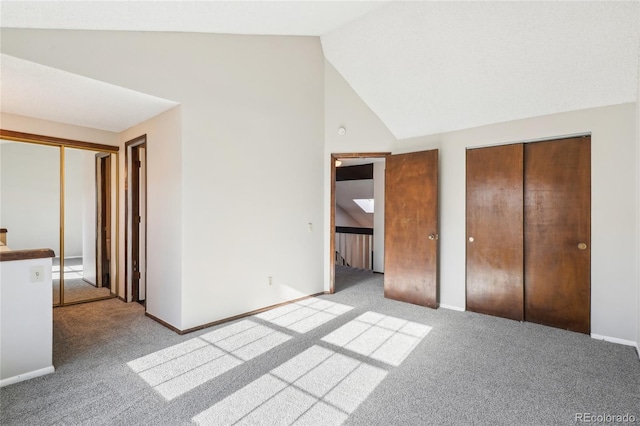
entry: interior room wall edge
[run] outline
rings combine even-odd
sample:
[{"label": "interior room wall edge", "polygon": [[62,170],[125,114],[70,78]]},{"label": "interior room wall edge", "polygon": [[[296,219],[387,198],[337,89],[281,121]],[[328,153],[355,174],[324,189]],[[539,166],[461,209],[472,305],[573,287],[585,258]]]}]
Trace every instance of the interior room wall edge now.
[{"label": "interior room wall edge", "polygon": [[441,200],[440,204],[441,234],[441,304],[461,307],[465,306],[465,154],[467,148],[558,138],[569,135],[592,134],[592,236],[591,331],[595,334],[628,341],[637,341],[637,260],[640,255],[636,238],[628,231],[637,227],[636,211],[639,197],[636,187],[638,159],[628,154],[635,151],[636,139],[636,104],[623,104],[536,117],[441,134],[401,140],[394,145],[394,154],[436,148],[440,149]]}]

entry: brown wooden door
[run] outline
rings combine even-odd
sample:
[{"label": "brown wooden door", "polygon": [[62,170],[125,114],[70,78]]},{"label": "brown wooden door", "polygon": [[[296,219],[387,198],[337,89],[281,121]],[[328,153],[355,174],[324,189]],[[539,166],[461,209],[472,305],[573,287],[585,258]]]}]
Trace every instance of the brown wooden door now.
[{"label": "brown wooden door", "polygon": [[569,139],[528,144],[525,148],[525,181],[524,185],[525,205],[525,320],[584,333],[590,333],[590,212],[591,208],[590,193],[590,136]]},{"label": "brown wooden door", "polygon": [[523,283],[524,279],[523,262],[523,144],[510,145],[468,150],[466,168],[466,221],[467,225],[466,274],[466,310],[523,321]]},{"label": "brown wooden door", "polygon": [[434,308],[438,306],[438,150],[431,150],[406,154],[388,156],[386,160],[385,189],[385,262],[384,297]]}]

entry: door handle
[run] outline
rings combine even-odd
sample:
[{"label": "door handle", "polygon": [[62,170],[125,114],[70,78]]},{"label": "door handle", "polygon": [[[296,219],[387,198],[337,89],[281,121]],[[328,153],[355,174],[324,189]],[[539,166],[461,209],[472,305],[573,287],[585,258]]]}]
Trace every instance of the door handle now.
[{"label": "door handle", "polygon": [[429,240],[437,240],[439,239],[438,234],[433,234],[433,233],[428,236]]},{"label": "door handle", "polygon": [[474,242],[474,237],[469,237],[468,240],[470,242]]},{"label": "door handle", "polygon": [[577,247],[579,248],[577,249],[583,250],[587,249],[587,244],[585,243],[579,243]]}]

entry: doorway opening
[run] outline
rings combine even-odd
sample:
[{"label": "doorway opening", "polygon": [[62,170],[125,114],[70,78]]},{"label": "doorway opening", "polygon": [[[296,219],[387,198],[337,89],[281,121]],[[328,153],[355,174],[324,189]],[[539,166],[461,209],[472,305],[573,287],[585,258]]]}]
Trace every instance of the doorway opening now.
[{"label": "doorway opening", "polygon": [[[333,257],[336,252],[336,194],[337,160],[342,163],[355,159],[384,157],[384,167],[381,171],[384,183],[384,194],[378,204],[384,204],[384,218],[377,235],[385,239],[374,244],[375,253],[383,252],[384,282],[383,280],[384,297],[432,308],[437,309],[439,305],[439,199],[438,183],[439,157],[437,149],[393,155],[389,153],[361,154],[331,154],[331,179],[330,252]],[[335,293],[336,264],[332,260],[330,268],[330,293]]]},{"label": "doorway opening", "polygon": [[146,306],[147,292],[146,278],[147,250],[146,225],[147,221],[146,172],[147,163],[146,156],[146,135],[144,135],[125,143],[125,158],[127,174],[125,190],[125,222],[126,234],[125,249],[126,253],[125,260],[125,300],[136,302]]},{"label": "doorway opening", "polygon": [[330,293],[335,293],[335,277],[336,265],[348,266],[383,273],[384,269],[384,173],[385,158],[391,153],[341,153],[331,155],[331,203],[330,226]]}]

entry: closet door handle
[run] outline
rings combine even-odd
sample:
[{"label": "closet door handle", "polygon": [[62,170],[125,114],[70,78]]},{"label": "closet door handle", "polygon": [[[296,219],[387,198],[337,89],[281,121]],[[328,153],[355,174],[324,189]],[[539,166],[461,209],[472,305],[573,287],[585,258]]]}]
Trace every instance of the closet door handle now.
[{"label": "closet door handle", "polygon": [[577,249],[583,250],[587,249],[587,244],[583,243],[579,243],[577,247],[579,248]]},{"label": "closet door handle", "polygon": [[436,234],[431,234],[428,236],[429,240],[438,240],[438,235]]}]

